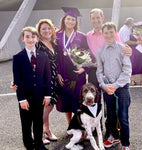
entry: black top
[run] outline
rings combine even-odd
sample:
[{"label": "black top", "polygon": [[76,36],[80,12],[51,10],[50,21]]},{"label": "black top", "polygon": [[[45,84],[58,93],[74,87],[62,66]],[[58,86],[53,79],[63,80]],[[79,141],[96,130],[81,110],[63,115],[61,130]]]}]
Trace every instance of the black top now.
[{"label": "black top", "polygon": [[38,45],[38,49],[46,53],[48,57],[51,71],[51,101],[49,105],[53,105],[57,103],[57,97],[58,87],[57,72],[58,68],[57,70],[57,58],[58,54],[57,47],[55,44],[52,44],[54,50],[54,54],[45,44],[40,41],[39,40],[37,47]]}]

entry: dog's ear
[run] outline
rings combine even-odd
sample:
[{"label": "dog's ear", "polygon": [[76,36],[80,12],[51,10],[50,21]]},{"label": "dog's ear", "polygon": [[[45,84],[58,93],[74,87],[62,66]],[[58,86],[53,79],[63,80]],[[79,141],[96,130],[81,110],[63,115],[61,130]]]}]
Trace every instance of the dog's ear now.
[{"label": "dog's ear", "polygon": [[83,91],[83,87],[82,86],[80,93],[79,99],[79,103],[82,104],[83,102],[83,93],[82,95]]},{"label": "dog's ear", "polygon": [[95,100],[96,103],[100,102],[101,96],[101,94],[95,86],[96,95]]}]

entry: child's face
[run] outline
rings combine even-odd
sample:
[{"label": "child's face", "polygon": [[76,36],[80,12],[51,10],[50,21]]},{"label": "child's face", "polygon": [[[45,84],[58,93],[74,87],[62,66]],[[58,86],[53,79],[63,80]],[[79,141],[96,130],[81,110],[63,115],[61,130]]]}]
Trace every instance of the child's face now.
[{"label": "child's face", "polygon": [[106,41],[109,45],[113,44],[113,43],[115,40],[115,30],[116,29],[112,28],[108,30],[106,26],[103,30],[103,32],[102,32],[104,37]]},{"label": "child's face", "polygon": [[35,48],[35,44],[38,42],[38,38],[37,35],[31,34],[33,33],[29,31],[25,31],[24,34],[23,38],[22,36],[22,40],[25,44],[25,47],[29,49],[34,49]]}]

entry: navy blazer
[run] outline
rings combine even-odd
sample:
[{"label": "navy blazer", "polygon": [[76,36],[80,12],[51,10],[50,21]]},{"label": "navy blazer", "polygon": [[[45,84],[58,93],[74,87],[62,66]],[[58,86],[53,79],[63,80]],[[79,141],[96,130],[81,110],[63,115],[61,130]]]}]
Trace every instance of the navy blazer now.
[{"label": "navy blazer", "polygon": [[48,59],[48,56],[44,53],[38,50],[36,50],[36,67],[35,71],[33,71],[28,57],[27,53],[25,49],[22,50],[22,51],[17,54],[13,56],[13,68],[14,84],[18,86],[17,91],[17,95],[18,101],[20,101],[26,99],[30,102],[31,101],[34,99],[38,100],[39,101],[43,101],[45,95],[46,96],[51,96],[51,76],[50,67]]}]

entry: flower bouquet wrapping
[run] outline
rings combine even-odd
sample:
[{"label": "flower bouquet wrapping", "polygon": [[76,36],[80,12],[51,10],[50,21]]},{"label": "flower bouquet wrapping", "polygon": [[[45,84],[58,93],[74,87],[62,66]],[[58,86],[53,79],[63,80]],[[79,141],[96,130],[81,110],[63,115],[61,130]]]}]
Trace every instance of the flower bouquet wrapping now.
[{"label": "flower bouquet wrapping", "polygon": [[77,49],[76,47],[73,49],[68,49],[67,51],[68,55],[70,58],[72,62],[77,68],[80,67],[86,67],[95,66],[96,64],[95,58],[94,60],[93,57],[91,55],[89,50],[81,49]]}]

